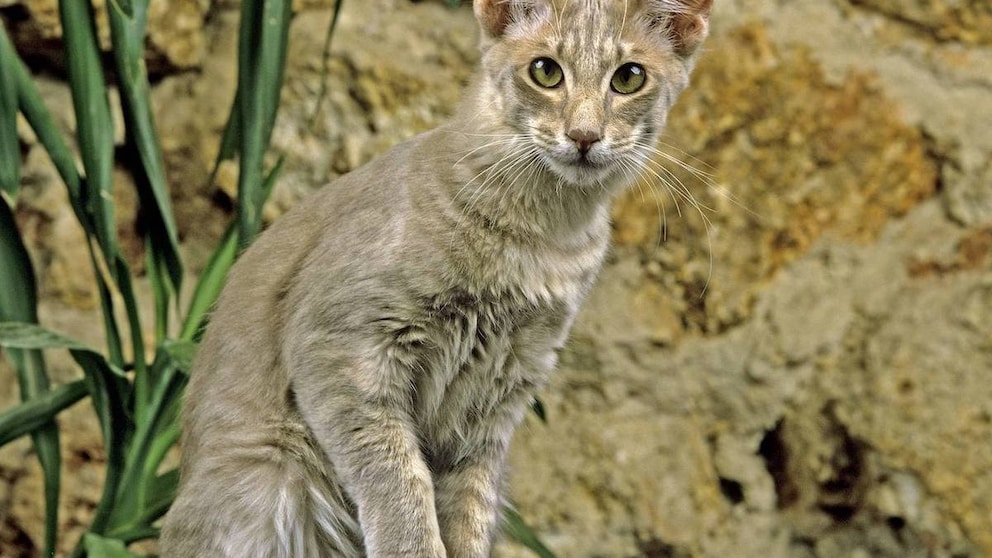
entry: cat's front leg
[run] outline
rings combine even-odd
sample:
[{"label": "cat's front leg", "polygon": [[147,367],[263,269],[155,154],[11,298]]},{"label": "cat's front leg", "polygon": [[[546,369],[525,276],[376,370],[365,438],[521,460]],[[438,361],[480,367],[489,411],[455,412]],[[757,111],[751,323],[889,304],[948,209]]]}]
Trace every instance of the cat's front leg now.
[{"label": "cat's front leg", "polygon": [[343,367],[326,362],[320,367],[311,362],[293,377],[293,390],[299,409],[337,473],[347,494],[356,504],[367,555],[371,558],[447,558],[437,519],[432,475],[423,458],[413,424],[404,404],[408,396],[395,390],[405,383],[389,381],[395,372],[369,363],[353,363]]},{"label": "cat's front leg", "polygon": [[500,502],[501,473],[505,452],[485,451],[486,455],[476,457],[437,475],[436,486],[437,509],[442,538],[450,558],[485,558],[489,556],[496,529]]},{"label": "cat's front leg", "polygon": [[505,462],[514,429],[522,418],[532,398],[529,389],[516,389],[487,417],[473,428],[466,428],[466,449],[464,457],[435,472],[435,487],[438,517],[443,540],[450,558],[486,558],[490,556],[500,516]]}]

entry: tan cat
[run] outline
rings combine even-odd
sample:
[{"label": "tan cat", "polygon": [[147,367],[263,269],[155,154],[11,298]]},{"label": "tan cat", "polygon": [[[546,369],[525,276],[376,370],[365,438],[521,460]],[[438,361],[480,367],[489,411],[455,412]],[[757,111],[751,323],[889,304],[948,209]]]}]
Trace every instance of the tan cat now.
[{"label": "tan cat", "polygon": [[482,66],[452,122],[407,142],[306,199],[261,236],[234,267],[198,354],[187,393],[181,488],[163,527],[161,552],[167,557],[488,557],[498,524],[504,461],[513,431],[554,366],[573,319],[600,266],[608,244],[610,199],[644,166],[676,96],[686,87],[694,53],[706,34],[710,0],[474,0],[482,35]]}]

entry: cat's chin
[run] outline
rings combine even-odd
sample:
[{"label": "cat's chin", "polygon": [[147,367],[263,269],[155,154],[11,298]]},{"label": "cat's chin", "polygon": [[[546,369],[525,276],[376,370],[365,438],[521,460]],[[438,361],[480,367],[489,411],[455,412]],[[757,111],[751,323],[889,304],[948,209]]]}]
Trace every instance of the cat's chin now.
[{"label": "cat's chin", "polygon": [[616,181],[616,172],[613,164],[594,162],[584,158],[569,162],[564,162],[548,157],[548,166],[552,173],[559,177],[565,183],[579,187],[591,187],[602,188],[610,186]]}]

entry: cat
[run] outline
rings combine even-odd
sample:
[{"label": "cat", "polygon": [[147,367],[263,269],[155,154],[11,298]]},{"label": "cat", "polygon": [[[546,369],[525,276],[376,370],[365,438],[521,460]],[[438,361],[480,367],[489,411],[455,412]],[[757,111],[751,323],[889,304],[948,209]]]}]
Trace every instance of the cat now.
[{"label": "cat", "polygon": [[556,362],[572,322],[601,265],[608,246],[610,202],[645,166],[674,99],[687,86],[694,59],[706,35],[712,0],[474,0],[474,12],[481,28],[481,67],[451,122],[402,144],[312,195],[276,222],[246,251],[232,270],[195,359],[184,405],[184,431],[180,489],[162,525],[161,550],[164,557],[484,557],[490,554],[499,522],[505,457],[513,434]]}]

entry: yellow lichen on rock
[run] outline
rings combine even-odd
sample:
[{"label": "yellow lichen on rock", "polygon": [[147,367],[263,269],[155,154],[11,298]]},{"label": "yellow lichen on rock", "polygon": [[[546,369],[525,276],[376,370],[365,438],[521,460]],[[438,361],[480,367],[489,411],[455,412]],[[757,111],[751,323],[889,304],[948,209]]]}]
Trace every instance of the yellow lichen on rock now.
[{"label": "yellow lichen on rock", "polygon": [[[870,74],[850,73],[839,85],[830,84],[816,61],[807,50],[781,50],[770,41],[761,24],[748,24],[735,30],[702,57],[694,75],[694,83],[677,105],[660,149],[699,172],[689,172],[661,156],[642,182],[622,197],[615,210],[615,239],[620,246],[635,247],[652,257],[654,252],[689,245],[687,257],[701,265],[712,258],[719,267],[713,277],[685,278],[697,291],[700,282],[708,283],[705,294],[707,307],[721,316],[696,326],[711,333],[747,317],[752,293],[783,266],[801,256],[824,234],[862,242],[872,241],[889,220],[902,215],[936,192],[938,170],[921,131],[905,123],[898,109]],[[690,194],[700,205],[699,211],[682,197]],[[706,175],[714,167],[720,170],[712,179]],[[661,186],[658,174],[672,184]]]}]

